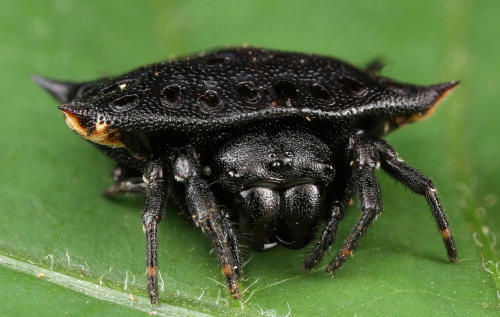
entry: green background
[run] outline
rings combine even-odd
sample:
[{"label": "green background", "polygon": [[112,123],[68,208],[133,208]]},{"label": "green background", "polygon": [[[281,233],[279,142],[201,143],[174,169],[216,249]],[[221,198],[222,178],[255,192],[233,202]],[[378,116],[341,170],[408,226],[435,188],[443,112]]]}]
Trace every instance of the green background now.
[{"label": "green background", "polygon": [[[122,292],[145,296],[144,243],[139,214],[144,198],[122,198],[111,202],[99,196],[102,189],[111,183],[110,170],[113,163],[67,128],[53,100],[28,79],[30,74],[76,80],[89,80],[104,75],[122,73],[140,65],[226,45],[249,45],[333,55],[361,66],[376,56],[387,62],[383,74],[404,81],[427,84],[457,79],[463,81],[429,119],[396,131],[387,138],[405,160],[433,178],[448,214],[459,250],[458,263],[448,265],[441,238],[423,198],[413,194],[380,172],[385,212],[371,228],[353,256],[333,279],[323,270],[360,214],[354,205],[341,225],[338,241],[318,270],[305,274],[300,265],[309,248],[298,250],[274,249],[264,254],[245,249],[247,263],[242,289],[248,288],[240,302],[231,299],[226,289],[216,282],[224,282],[207,239],[171,207],[160,227],[160,268],[165,283],[160,302],[218,315],[241,315],[346,316],[410,315],[431,316],[491,316],[499,313],[499,280],[496,238],[500,231],[500,215],[497,201],[500,182],[498,137],[500,49],[498,16],[500,1],[112,1],[0,1],[0,7],[0,256],[16,259],[77,278],[123,291],[126,273],[128,289]],[[81,294],[0,265],[0,315],[147,315],[140,311]],[[50,253],[54,259],[53,269],[47,257]],[[72,260],[68,266],[66,251]]]}]

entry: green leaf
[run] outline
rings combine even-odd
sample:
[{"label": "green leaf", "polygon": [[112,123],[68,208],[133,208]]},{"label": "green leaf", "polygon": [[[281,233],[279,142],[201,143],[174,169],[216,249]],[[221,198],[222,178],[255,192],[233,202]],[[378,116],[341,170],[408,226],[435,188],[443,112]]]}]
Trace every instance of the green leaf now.
[{"label": "green leaf", "polygon": [[[498,72],[500,68],[497,13],[500,9],[499,2],[439,1],[398,2],[390,1],[314,1],[237,1],[52,1],[34,2],[25,0],[0,4],[0,58],[2,62],[0,104],[0,145],[4,153],[0,157],[0,288],[0,311],[6,315],[91,315],[145,314],[154,309],[161,315],[288,315],[348,316],[399,315],[443,316],[456,315],[491,316],[499,311],[499,278],[496,239],[500,226],[496,192],[500,184],[498,157]],[[354,205],[341,225],[337,242],[319,268],[310,274],[302,271],[301,264],[309,248],[299,250],[275,249],[263,253],[246,250],[245,278],[241,284],[245,296],[240,302],[230,298],[208,240],[171,206],[160,228],[160,269],[164,287],[158,308],[148,307],[145,286],[144,241],[140,223],[141,197],[124,197],[111,202],[99,195],[102,189],[111,183],[110,170],[113,163],[66,127],[54,101],[29,80],[30,73],[75,81],[124,72],[143,64],[219,46],[246,43],[266,47],[333,55],[360,65],[380,56],[388,63],[382,74],[422,85],[456,79],[463,81],[429,119],[396,131],[387,138],[405,160],[434,179],[448,214],[459,250],[458,263],[449,264],[439,234],[423,198],[419,198],[380,172],[385,210],[343,269],[332,278],[324,270],[360,214]]]}]

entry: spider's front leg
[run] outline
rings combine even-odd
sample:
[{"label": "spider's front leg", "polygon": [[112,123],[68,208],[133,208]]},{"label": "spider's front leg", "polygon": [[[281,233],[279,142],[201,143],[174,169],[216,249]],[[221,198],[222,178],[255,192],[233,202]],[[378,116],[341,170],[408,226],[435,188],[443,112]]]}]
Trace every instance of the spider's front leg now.
[{"label": "spider's front leg", "polygon": [[218,206],[215,198],[209,188],[207,181],[201,177],[202,173],[200,164],[193,150],[188,153],[179,155],[176,159],[174,165],[175,180],[185,185],[186,204],[189,212],[195,225],[201,228],[203,232],[207,233],[215,249],[222,272],[226,277],[228,286],[233,297],[241,299],[241,295],[238,283],[241,273],[241,265],[236,235],[233,225],[226,213]]},{"label": "spider's front leg", "polygon": [[144,171],[144,178],[146,182],[146,200],[144,209],[142,215],[143,230],[146,236],[146,253],[147,275],[147,287],[150,298],[152,304],[158,304],[157,259],[157,225],[161,220],[166,200],[164,168],[163,160],[156,160],[148,163]]},{"label": "spider's front leg", "polygon": [[342,218],[345,211],[354,192],[354,187],[352,178],[350,175],[341,198],[333,202],[330,208],[331,212],[329,219],[322,231],[319,238],[314,247],[305,260],[303,264],[304,269],[308,271],[312,270],[316,266],[318,265],[335,240],[338,224]]},{"label": "spider's front leg", "polygon": [[352,161],[353,175],[355,186],[358,192],[359,202],[362,213],[357,223],[344,243],[344,245],[335,258],[331,261],[327,267],[327,271],[332,273],[340,268],[346,259],[350,256],[369,226],[382,211],[382,206],[380,190],[375,174],[375,170],[379,165],[378,153],[372,141],[361,137],[351,137],[349,141],[349,145]]}]

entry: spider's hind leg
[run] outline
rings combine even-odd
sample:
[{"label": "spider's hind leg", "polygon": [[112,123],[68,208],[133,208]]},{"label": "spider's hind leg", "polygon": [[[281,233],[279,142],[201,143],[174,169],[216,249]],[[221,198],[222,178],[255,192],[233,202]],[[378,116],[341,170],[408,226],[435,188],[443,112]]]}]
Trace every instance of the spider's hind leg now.
[{"label": "spider's hind leg", "polygon": [[142,178],[142,174],[134,169],[124,166],[118,164],[118,165],[114,166],[112,170],[112,176],[113,180],[115,183],[119,183],[122,181],[133,178]]},{"label": "spider's hind leg", "polygon": [[438,227],[441,233],[450,262],[455,262],[457,255],[456,247],[445,212],[442,208],[435,188],[431,179],[430,179],[409,165],[399,158],[395,150],[383,140],[379,140],[375,143],[381,158],[381,165],[383,170],[396,179],[401,182],[417,194],[425,196],[428,204],[436,221]]},{"label": "spider's hind leg", "polygon": [[104,189],[102,193],[105,197],[112,198],[119,194],[134,194],[145,193],[147,185],[142,178],[138,177],[126,179],[108,187]]},{"label": "spider's hind leg", "polygon": [[108,187],[103,190],[102,195],[108,198],[112,198],[119,194],[132,194],[145,193],[146,189],[146,184],[141,174],[135,170],[118,165],[113,168],[112,173],[113,180],[115,184]]}]

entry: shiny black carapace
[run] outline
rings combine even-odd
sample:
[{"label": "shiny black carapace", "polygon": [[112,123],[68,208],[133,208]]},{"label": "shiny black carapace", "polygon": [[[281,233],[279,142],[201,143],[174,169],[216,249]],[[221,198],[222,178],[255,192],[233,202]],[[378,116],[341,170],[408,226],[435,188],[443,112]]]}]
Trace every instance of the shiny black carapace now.
[{"label": "shiny black carapace", "polygon": [[[442,236],[450,262],[456,261],[456,246],[432,181],[399,158],[395,151],[382,137],[402,125],[420,120],[431,114],[439,101],[456,85],[456,81],[427,86],[405,84],[380,76],[377,63],[363,70],[334,58],[245,47],[235,47],[139,68],[121,76],[80,83],[57,81],[35,76],[34,80],[63,104],[58,108],[64,113],[67,125],[118,163],[113,172],[115,184],[104,190],[105,195],[146,192],[146,200],[142,218],[146,241],[148,290],[152,304],[158,303],[157,272],[157,226],[162,217],[166,200],[172,201],[211,239],[232,297],[241,298],[238,282],[242,274],[239,242],[244,235],[257,250],[267,250],[279,244],[291,248],[302,248],[316,238],[314,247],[304,262],[304,269],[310,270],[317,265],[334,241],[338,224],[356,191],[362,213],[343,246],[326,269],[332,273],[339,269],[382,210],[380,191],[375,172],[379,167],[418,194],[425,196]],[[322,230],[317,238],[314,233],[319,226]]]}]

